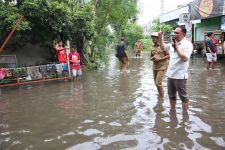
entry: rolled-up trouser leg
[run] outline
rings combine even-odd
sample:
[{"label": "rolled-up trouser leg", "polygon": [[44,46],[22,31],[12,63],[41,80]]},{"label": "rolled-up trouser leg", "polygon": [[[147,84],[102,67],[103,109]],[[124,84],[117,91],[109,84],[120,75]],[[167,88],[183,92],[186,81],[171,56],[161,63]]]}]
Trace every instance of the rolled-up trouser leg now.
[{"label": "rolled-up trouser leg", "polygon": [[165,72],[165,70],[153,70],[153,74],[155,83],[156,86],[160,96],[163,97],[164,96],[164,92],[162,84],[163,79]]}]

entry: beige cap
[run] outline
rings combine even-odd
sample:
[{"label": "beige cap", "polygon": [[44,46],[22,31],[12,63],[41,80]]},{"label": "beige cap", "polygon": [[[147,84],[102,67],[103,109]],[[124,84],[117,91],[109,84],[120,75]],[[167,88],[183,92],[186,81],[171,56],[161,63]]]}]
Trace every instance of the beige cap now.
[{"label": "beige cap", "polygon": [[158,37],[158,35],[159,37],[158,32],[153,32],[152,31],[151,36]]}]

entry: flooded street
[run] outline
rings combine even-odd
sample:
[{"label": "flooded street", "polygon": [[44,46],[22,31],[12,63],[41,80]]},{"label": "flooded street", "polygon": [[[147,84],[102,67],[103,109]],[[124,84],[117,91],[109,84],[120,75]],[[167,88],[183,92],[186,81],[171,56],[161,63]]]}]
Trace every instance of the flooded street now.
[{"label": "flooded street", "polygon": [[193,58],[190,63],[190,74],[188,82],[188,91],[190,98],[189,116],[182,115],[181,100],[177,101],[177,109],[176,113],[170,113],[169,101],[167,93],[166,76],[163,83],[165,91],[165,96],[164,100],[158,100],[157,91],[153,81],[152,64],[148,58],[148,54],[143,54],[141,59],[130,58],[130,65],[127,73],[120,73],[118,61],[112,55],[108,64],[100,69],[83,73],[82,81],[77,83],[60,81],[15,87],[0,88],[0,150],[95,150],[99,149],[110,150],[152,150],[163,149],[168,150],[172,149],[225,150],[225,62],[218,63],[216,69],[207,71],[205,67],[205,63],[203,58]]}]

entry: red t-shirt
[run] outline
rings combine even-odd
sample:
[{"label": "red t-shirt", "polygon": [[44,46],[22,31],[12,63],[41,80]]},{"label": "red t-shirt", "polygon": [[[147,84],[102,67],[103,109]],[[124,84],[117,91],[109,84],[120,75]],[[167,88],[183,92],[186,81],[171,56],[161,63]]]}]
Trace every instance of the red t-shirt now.
[{"label": "red t-shirt", "polygon": [[72,69],[79,70],[81,68],[80,63],[80,56],[78,52],[71,52],[71,54],[70,52],[68,56],[69,58],[70,64]]},{"label": "red t-shirt", "polygon": [[214,36],[212,39],[214,48],[214,52],[217,52],[217,48],[218,50],[216,43],[217,45],[218,41]]},{"label": "red t-shirt", "polygon": [[67,61],[66,56],[66,49],[62,47],[57,46],[55,47],[58,60],[58,61],[61,65],[61,63],[66,63],[67,62],[66,59]]},{"label": "red t-shirt", "polygon": [[6,73],[5,69],[1,68],[0,69],[0,80],[1,80],[5,77]]}]

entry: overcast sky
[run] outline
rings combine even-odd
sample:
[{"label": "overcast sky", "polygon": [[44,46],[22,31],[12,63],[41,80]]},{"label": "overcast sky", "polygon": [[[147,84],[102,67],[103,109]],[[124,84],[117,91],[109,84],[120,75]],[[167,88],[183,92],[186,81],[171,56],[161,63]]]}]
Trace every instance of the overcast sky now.
[{"label": "overcast sky", "polygon": [[[139,0],[140,13],[138,17],[139,17],[138,22],[138,23],[143,25],[144,24],[148,23],[151,20],[158,16],[159,16],[160,12],[160,1],[162,0]],[[164,0],[164,13],[167,12],[171,11],[176,9],[178,5],[186,4],[195,0]]]}]

